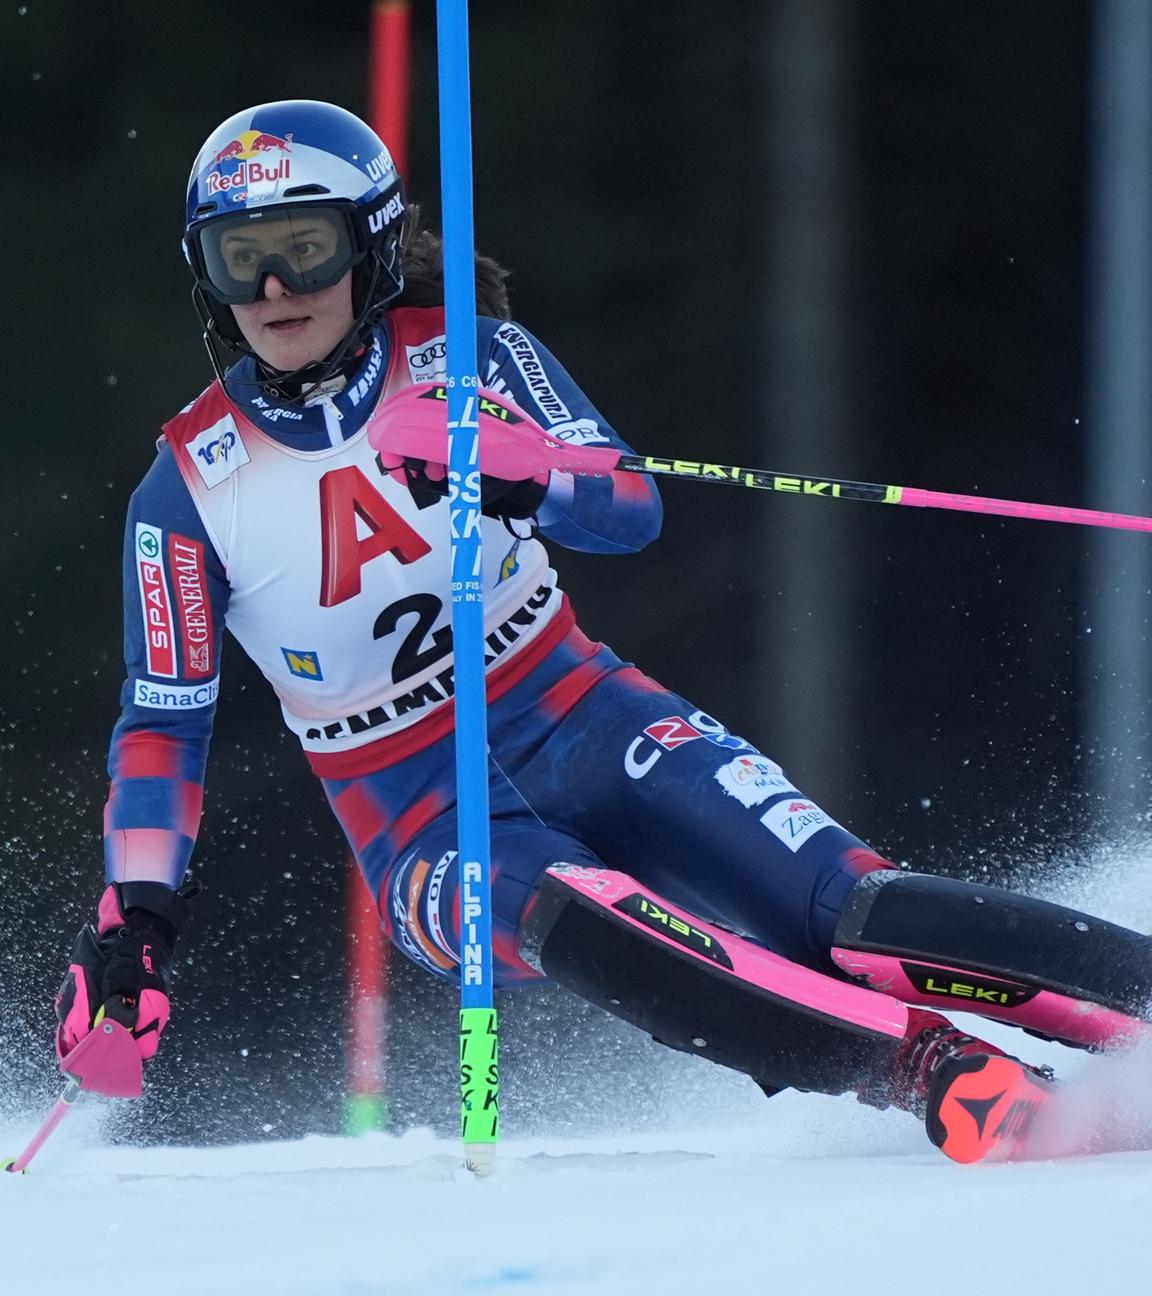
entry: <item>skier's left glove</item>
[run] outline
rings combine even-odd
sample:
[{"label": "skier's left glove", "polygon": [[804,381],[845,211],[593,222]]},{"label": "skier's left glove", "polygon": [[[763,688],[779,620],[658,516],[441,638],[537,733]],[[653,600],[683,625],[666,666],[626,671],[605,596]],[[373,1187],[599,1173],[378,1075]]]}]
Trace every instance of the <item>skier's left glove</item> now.
[{"label": "skier's left glove", "polygon": [[[523,480],[508,480],[486,474],[480,476],[481,499],[480,508],[484,516],[509,520],[525,520],[535,516],[547,493],[548,477],[547,473]],[[446,466],[419,459],[381,453],[378,457],[381,466],[395,481],[407,486],[418,507],[433,503],[448,494]]]},{"label": "skier's left glove", "polygon": [[62,1061],[104,1016],[118,1021],[131,1031],[143,1060],[153,1057],[158,1049],[159,1037],[169,1019],[170,969],[177,935],[187,917],[188,901],[200,890],[196,883],[187,883],[178,891],[157,882],[110,883],[101,898],[96,921],[85,925],[75,939],[69,968],[55,1002],[58,1025],[56,1036],[57,1055]]}]

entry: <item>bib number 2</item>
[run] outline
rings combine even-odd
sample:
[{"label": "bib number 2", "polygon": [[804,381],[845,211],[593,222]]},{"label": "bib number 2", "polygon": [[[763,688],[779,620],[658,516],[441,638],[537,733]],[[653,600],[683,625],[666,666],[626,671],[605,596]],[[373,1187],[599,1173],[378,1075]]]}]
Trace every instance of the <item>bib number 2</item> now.
[{"label": "bib number 2", "polygon": [[450,626],[444,626],[430,634],[430,645],[422,647],[443,608],[443,601],[430,593],[419,593],[410,595],[391,604],[380,613],[373,628],[373,638],[379,640],[396,630],[402,617],[415,613],[416,621],[396,651],[392,669],[393,682],[399,683],[427,669],[452,652],[452,631]]}]

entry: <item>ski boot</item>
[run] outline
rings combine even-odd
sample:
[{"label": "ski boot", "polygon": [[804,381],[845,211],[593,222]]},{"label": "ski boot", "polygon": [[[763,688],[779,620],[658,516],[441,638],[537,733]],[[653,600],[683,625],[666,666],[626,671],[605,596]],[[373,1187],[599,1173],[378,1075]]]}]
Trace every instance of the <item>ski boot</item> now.
[{"label": "ski boot", "polygon": [[936,1013],[911,1008],[908,1032],[895,1060],[890,1102],[922,1118],[930,1140],[955,1162],[970,1163],[988,1158],[1002,1160],[1028,1155],[1028,1135],[1040,1111],[1056,1091],[1050,1069],[1029,1066],[995,1046],[967,1034]]}]

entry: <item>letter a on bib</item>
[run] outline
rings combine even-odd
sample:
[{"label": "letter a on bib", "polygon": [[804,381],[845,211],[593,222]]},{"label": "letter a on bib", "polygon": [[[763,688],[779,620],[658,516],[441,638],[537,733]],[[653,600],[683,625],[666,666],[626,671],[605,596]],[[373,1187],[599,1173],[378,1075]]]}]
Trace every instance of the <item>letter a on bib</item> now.
[{"label": "letter a on bib", "polygon": [[[392,553],[401,563],[408,564],[430,552],[431,546],[388,503],[357,466],[348,466],[326,473],[320,480],[322,547],[322,574],[321,607],[332,607],[358,595],[361,590],[361,567],[381,554]],[[357,518],[373,533],[362,540],[357,533]]]}]

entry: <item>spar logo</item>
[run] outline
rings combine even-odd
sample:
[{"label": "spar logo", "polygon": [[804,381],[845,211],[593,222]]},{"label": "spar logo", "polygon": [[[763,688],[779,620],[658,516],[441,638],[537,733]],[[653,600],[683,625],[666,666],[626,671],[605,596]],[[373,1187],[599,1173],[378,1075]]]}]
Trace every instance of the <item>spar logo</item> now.
[{"label": "spar logo", "polygon": [[147,674],[165,678],[174,678],[177,673],[173,618],[162,551],[162,530],[137,522],[135,530],[136,565],[145,641]]}]

